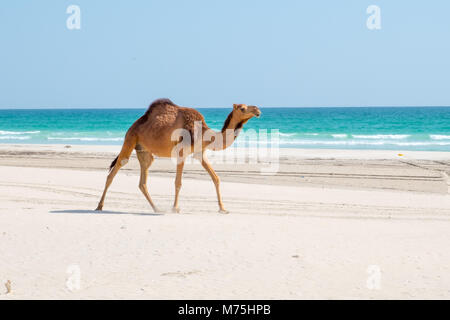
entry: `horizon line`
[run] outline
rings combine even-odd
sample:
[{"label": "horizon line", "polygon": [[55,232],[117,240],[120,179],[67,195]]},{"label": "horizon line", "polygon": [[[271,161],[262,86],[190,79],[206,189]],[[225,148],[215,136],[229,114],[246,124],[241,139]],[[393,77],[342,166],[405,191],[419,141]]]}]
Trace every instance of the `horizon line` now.
[{"label": "horizon line", "polygon": [[[396,105],[392,106],[388,105],[384,105],[380,106],[302,106],[298,107],[294,106],[276,107],[270,106],[261,107],[259,108],[273,109],[292,108],[303,109],[312,108],[316,109],[321,108],[446,108],[450,107],[450,105],[404,105],[406,106]],[[108,109],[123,110],[144,110],[149,107],[0,107],[0,110],[104,110]],[[196,109],[230,109],[231,107],[226,107],[220,106],[208,107],[201,106],[197,107],[189,107]],[[185,106],[179,106],[182,107],[187,107]]]}]

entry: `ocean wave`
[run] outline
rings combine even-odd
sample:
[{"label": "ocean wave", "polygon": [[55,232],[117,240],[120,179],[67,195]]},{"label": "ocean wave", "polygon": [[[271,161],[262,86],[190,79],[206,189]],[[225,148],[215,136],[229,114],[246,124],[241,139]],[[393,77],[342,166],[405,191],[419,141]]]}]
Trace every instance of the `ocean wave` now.
[{"label": "ocean wave", "polygon": [[305,135],[312,136],[316,136],[320,134],[316,133],[305,133]]},{"label": "ocean wave", "polygon": [[409,137],[410,137],[410,135],[404,134],[378,134],[376,135],[352,135],[353,138],[360,139],[405,139]]},{"label": "ocean wave", "polygon": [[333,138],[345,138],[349,135],[346,134],[332,134]]},{"label": "ocean wave", "polygon": [[29,136],[0,136],[0,140],[27,140],[32,138]]},{"label": "ocean wave", "polygon": [[297,134],[295,133],[283,133],[279,132],[279,135],[282,137],[289,137],[294,136]]},{"label": "ocean wave", "polygon": [[47,137],[48,140],[69,140],[88,141],[123,141],[123,139],[122,137],[112,138],[104,138],[86,137]]},{"label": "ocean wave", "polygon": [[450,139],[450,135],[429,135],[430,138],[434,140],[445,140]]},{"label": "ocean wave", "polygon": [[386,141],[375,141],[353,140],[343,140],[339,141],[333,140],[289,140],[280,140],[279,143],[281,145],[285,144],[286,145],[334,145],[351,146],[355,146],[359,145],[361,146],[365,145],[370,146],[390,145],[399,146],[449,146],[450,142],[434,142],[436,141],[428,142],[408,142]]},{"label": "ocean wave", "polygon": [[41,132],[39,131],[6,131],[0,130],[0,135],[15,135],[32,134],[36,134]]}]

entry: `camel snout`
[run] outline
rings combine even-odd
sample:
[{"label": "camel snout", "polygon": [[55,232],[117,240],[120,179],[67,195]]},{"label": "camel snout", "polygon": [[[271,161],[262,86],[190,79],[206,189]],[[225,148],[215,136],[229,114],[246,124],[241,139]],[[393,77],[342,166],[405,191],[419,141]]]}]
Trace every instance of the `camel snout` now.
[{"label": "camel snout", "polygon": [[258,107],[254,106],[249,106],[251,112],[258,118],[260,117],[261,113],[260,109]]}]

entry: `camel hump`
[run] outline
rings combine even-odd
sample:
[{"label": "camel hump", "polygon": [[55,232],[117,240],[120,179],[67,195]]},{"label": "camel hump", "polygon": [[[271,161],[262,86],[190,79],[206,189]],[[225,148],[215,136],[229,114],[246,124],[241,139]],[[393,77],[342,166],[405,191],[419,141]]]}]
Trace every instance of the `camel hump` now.
[{"label": "camel hump", "polygon": [[149,115],[152,111],[154,109],[157,107],[162,106],[177,106],[177,105],[167,98],[160,98],[162,99],[158,99],[152,102],[146,112],[146,115]]},{"label": "camel hump", "polygon": [[178,106],[169,99],[167,98],[160,98],[162,99],[158,99],[154,101],[153,101],[149,107],[150,108],[154,107],[158,105],[165,105]]}]

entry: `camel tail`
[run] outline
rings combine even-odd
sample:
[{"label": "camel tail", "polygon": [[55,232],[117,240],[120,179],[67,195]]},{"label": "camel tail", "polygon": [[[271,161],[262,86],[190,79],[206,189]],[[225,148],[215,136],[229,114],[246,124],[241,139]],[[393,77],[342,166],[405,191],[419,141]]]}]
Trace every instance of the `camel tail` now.
[{"label": "camel tail", "polygon": [[111,163],[109,169],[110,172],[114,167],[116,164],[119,157],[118,155]]},{"label": "camel tail", "polygon": [[137,140],[135,135],[130,132],[130,129],[126,134],[124,143],[121,150],[119,154],[111,163],[109,168],[109,172],[110,172],[119,164],[119,168],[124,166],[128,161],[130,157],[132,152],[137,144]]}]

